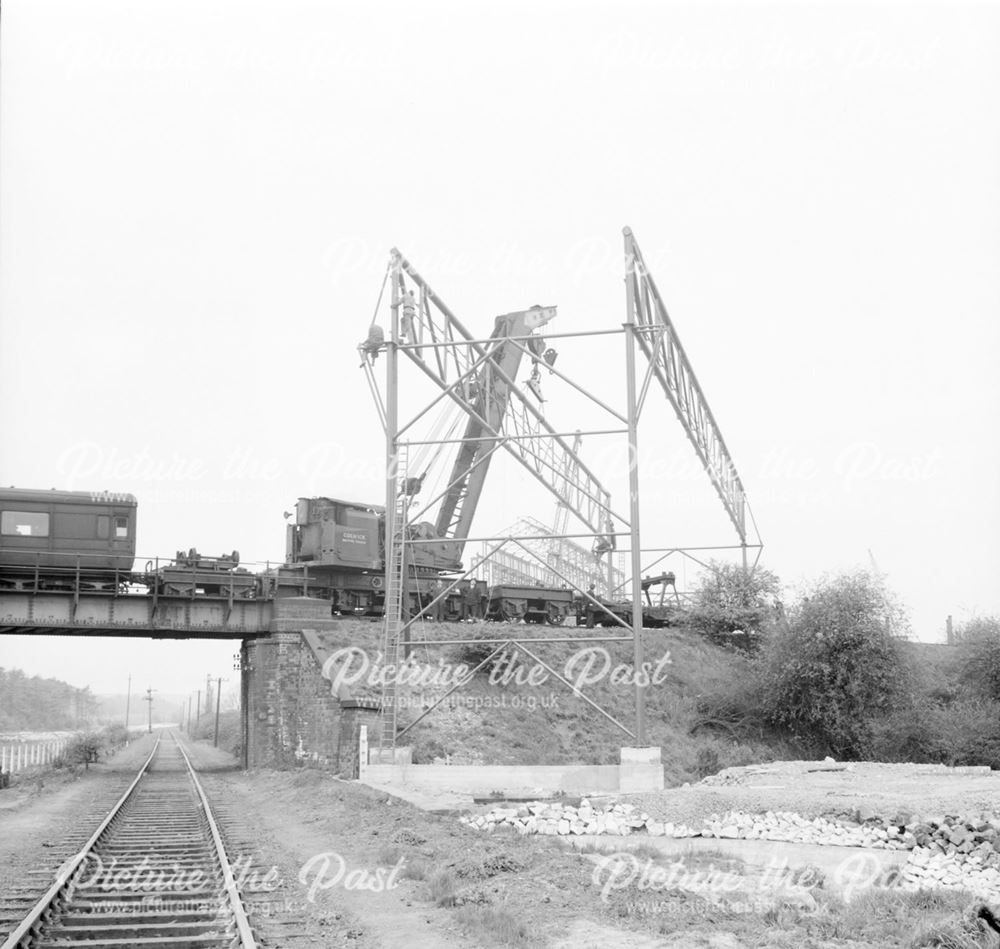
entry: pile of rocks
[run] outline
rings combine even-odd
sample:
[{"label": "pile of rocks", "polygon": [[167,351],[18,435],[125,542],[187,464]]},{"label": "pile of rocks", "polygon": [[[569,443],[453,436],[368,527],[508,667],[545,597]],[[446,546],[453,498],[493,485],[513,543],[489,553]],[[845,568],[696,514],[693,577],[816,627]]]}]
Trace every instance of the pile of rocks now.
[{"label": "pile of rocks", "polygon": [[712,816],[696,827],[656,820],[627,802],[596,807],[585,798],[576,806],[547,801],[516,806],[496,807],[478,816],[463,815],[460,820],[471,827],[488,831],[504,826],[516,829],[519,833],[569,836],[589,834],[627,836],[638,833],[650,836],[752,839],[909,851],[907,860],[895,878],[884,881],[910,890],[925,887],[961,887],[993,902],[1000,902],[1000,819],[988,814],[974,822],[957,817],[929,816],[922,819],[900,813],[888,819],[880,818],[863,809],[845,817],[818,817],[810,819],[791,812],[769,812],[759,815],[736,810]]},{"label": "pile of rocks", "polygon": [[993,901],[1000,899],[1000,832],[995,815],[983,815],[978,821],[967,821],[957,817],[931,817],[916,823],[913,829],[916,845],[902,871],[902,883],[910,889],[930,886],[961,887]]},{"label": "pile of rocks", "polygon": [[578,807],[554,802],[537,802],[515,807],[494,807],[485,814],[459,818],[465,823],[478,829],[491,830],[498,826],[510,826],[522,833],[569,835],[600,834],[625,836],[633,833],[680,838],[689,837],[709,837],[804,842],[830,845],[872,847],[878,849],[911,849],[917,844],[916,827],[889,821],[869,820],[864,823],[822,817],[808,819],[791,812],[752,814],[740,811],[730,811],[721,816],[713,815],[697,826],[658,820],[626,803],[596,807],[584,798]]},{"label": "pile of rocks", "polygon": [[918,841],[914,831],[916,825],[901,823],[895,818],[888,821],[872,818],[863,822],[821,817],[809,819],[792,812],[768,812],[764,814],[751,814],[740,811],[730,811],[721,817],[714,815],[705,821],[700,836],[709,837],[772,840],[839,846],[868,847],[876,849],[913,849]]},{"label": "pile of rocks", "polygon": [[651,836],[691,837],[700,835],[700,829],[655,820],[628,802],[598,807],[593,806],[585,797],[578,806],[551,802],[538,802],[512,807],[495,807],[482,816],[463,815],[459,820],[475,828],[490,831],[499,826],[512,827],[522,834],[577,835],[591,834],[627,836],[633,833],[645,833]]},{"label": "pile of rocks", "polygon": [[1000,868],[994,858],[998,855],[993,851],[985,856],[979,851],[968,854],[934,852],[928,848],[915,848],[902,870],[900,884],[906,889],[916,889],[934,887],[950,887],[967,889],[973,893],[994,903],[1000,901]]}]

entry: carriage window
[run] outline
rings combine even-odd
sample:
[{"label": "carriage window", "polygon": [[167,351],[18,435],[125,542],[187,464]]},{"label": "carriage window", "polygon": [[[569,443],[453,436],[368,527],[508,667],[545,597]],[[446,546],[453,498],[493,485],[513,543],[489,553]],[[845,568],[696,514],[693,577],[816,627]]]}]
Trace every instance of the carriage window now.
[{"label": "carriage window", "polygon": [[97,538],[103,540],[108,539],[109,535],[109,526],[110,518],[106,515],[99,515],[97,518]]},{"label": "carriage window", "polygon": [[127,517],[115,517],[114,521],[115,531],[115,537],[119,539],[128,537],[128,521]]},{"label": "carriage window", "polygon": [[4,535],[12,535],[40,537],[45,537],[49,535],[49,517],[48,513],[5,511],[0,514],[0,532]]}]

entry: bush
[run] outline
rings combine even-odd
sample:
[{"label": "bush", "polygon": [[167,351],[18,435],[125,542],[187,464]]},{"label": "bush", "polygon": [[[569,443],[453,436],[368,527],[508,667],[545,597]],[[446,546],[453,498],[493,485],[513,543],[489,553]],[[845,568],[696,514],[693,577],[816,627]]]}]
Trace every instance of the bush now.
[{"label": "bush", "polygon": [[921,696],[875,724],[874,753],[880,760],[938,763],[950,766],[975,765],[1000,769],[1000,703],[970,697],[946,705]]},{"label": "bush", "polygon": [[101,740],[111,754],[126,743],[130,740],[131,735],[130,731],[122,724],[112,724],[104,727],[101,732]]},{"label": "bush", "polygon": [[458,920],[478,945],[493,943],[513,947],[527,947],[535,944],[535,933],[531,924],[521,913],[516,913],[502,906],[462,906],[458,911]]},{"label": "bush", "polygon": [[[219,720],[219,732],[218,747],[239,758],[242,752],[242,724],[239,710],[228,710],[220,713]],[[190,726],[189,734],[193,739],[214,742],[215,734],[215,718],[214,713],[204,715]]]},{"label": "bush", "polygon": [[100,735],[96,733],[87,733],[74,736],[68,741],[60,754],[53,763],[53,767],[62,767],[83,764],[88,771],[90,763],[97,762],[102,749],[103,743]]},{"label": "bush", "polygon": [[457,899],[457,882],[453,873],[448,869],[439,869],[428,880],[429,897],[435,905],[446,907],[455,906]]},{"label": "bush", "polygon": [[765,645],[758,669],[765,719],[792,732],[793,736],[840,758],[862,758],[873,751],[877,720],[904,703],[909,693],[909,670],[899,637],[907,631],[906,618],[881,580],[864,571],[819,582],[792,610],[787,627],[776,631]]},{"label": "bush", "polygon": [[[710,568],[693,594],[693,601],[688,616],[688,625],[715,642],[732,643],[750,649],[759,639],[759,634],[769,623],[779,602],[781,584],[776,575],[762,568],[749,570],[737,565],[711,561]],[[734,640],[733,633],[743,632],[740,640]]]},{"label": "bush", "polygon": [[70,739],[59,755],[51,762],[54,768],[70,767],[82,764],[89,770],[89,765],[113,754],[129,740],[130,733],[122,724],[104,726],[99,732],[91,732],[77,735]]},{"label": "bush", "polygon": [[456,649],[455,656],[458,662],[465,664],[470,672],[485,661],[484,665],[475,674],[486,676],[498,669],[514,671],[520,664],[520,659],[516,647],[506,646],[498,653],[490,658],[491,654],[501,644],[494,642],[477,641],[459,645]]},{"label": "bush", "polygon": [[962,662],[963,678],[972,685],[982,697],[1000,701],[1000,620],[994,617],[982,617],[973,619],[961,627],[958,632]]},{"label": "bush", "polygon": [[696,758],[695,765],[698,777],[703,778],[709,775],[714,774],[722,770],[718,750],[714,746],[708,745],[704,745],[699,748],[696,754]]}]

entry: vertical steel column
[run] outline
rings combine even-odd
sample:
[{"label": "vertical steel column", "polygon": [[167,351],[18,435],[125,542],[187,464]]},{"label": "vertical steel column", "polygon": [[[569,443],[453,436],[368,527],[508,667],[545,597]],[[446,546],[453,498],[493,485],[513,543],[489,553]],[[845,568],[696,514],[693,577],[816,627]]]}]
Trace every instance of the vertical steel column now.
[{"label": "vertical steel column", "polygon": [[634,259],[626,232],[625,240],[627,308],[624,337],[626,350],[627,415],[629,482],[629,502],[633,655],[633,666],[637,681],[635,688],[635,730],[637,747],[646,746],[645,707],[645,687],[638,684],[638,678],[643,666],[641,564],[637,429],[638,419],[635,368],[635,306],[633,276]]},{"label": "vertical steel column", "polygon": [[390,327],[385,343],[387,368],[386,373],[386,472],[385,495],[385,555],[386,573],[383,588],[386,603],[388,602],[392,557],[392,546],[395,530],[396,483],[398,464],[398,358],[397,345],[398,339],[400,295],[398,277],[398,257],[394,253],[389,276],[391,286]]},{"label": "vertical steel column", "polygon": [[607,576],[606,580],[607,584],[607,590],[606,594],[607,598],[611,599],[615,598],[614,569],[614,559],[615,549],[608,551]]},{"label": "vertical steel column", "polygon": [[[617,548],[617,544],[613,537],[609,537],[612,547],[607,554],[608,559],[607,568],[607,591],[606,595],[608,599],[613,599],[621,595],[616,593],[614,579],[615,572],[614,561]],[[605,493],[602,499],[606,509],[610,510],[611,502],[610,497],[610,493]],[[609,532],[614,530],[614,524],[609,520],[607,527]]]},{"label": "vertical steel column", "polygon": [[[385,627],[385,645],[387,653],[391,647],[390,638],[398,635],[398,616],[390,616],[390,605],[393,601],[393,589],[400,579],[395,575],[396,502],[399,462],[398,427],[398,369],[399,309],[401,302],[398,255],[393,253],[389,276],[392,287],[389,331],[385,340],[387,365],[386,372],[386,448],[387,458],[385,492],[385,533],[384,548],[385,580],[383,584],[383,611]],[[391,711],[382,707],[383,721],[380,728],[380,753],[384,743],[386,730],[384,716],[390,715],[392,742],[394,747],[397,728],[398,702],[398,688],[393,687]],[[398,661],[398,642],[393,651],[393,664]],[[395,593],[401,598],[406,591],[402,589]],[[401,575],[405,581],[405,565]]]}]

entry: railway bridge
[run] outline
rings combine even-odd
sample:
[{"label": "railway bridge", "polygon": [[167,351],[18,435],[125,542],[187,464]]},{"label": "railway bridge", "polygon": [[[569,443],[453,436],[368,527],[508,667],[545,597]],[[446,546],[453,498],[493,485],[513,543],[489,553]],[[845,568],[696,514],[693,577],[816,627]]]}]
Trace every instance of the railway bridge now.
[{"label": "railway bridge", "polygon": [[224,639],[240,641],[241,712],[243,767],[283,768],[312,761],[350,775],[357,775],[360,725],[376,726],[379,715],[379,699],[370,695],[356,695],[343,686],[335,695],[321,671],[328,654],[327,639],[335,633],[338,621],[331,617],[329,601],[303,596],[247,598],[199,593],[169,594],[150,592],[101,592],[85,590],[0,590],[0,635],[92,636],[161,639]]}]

